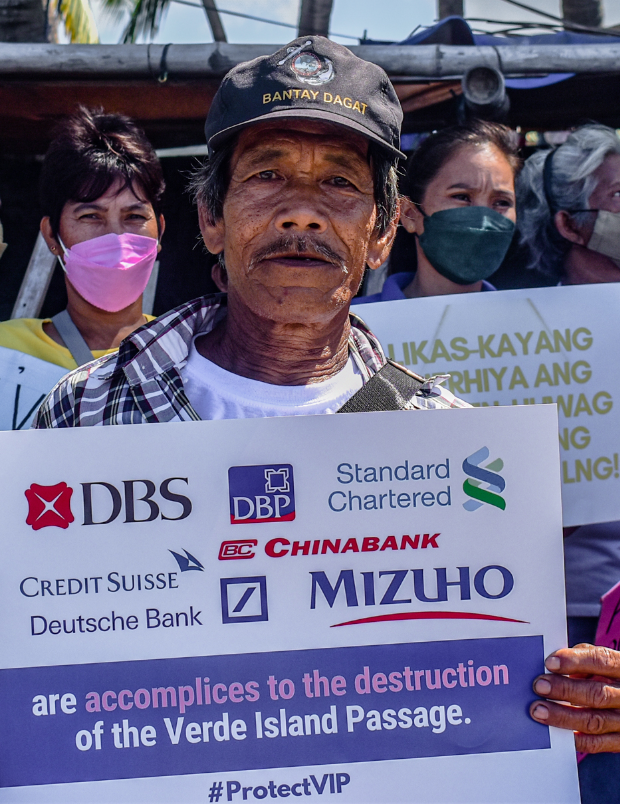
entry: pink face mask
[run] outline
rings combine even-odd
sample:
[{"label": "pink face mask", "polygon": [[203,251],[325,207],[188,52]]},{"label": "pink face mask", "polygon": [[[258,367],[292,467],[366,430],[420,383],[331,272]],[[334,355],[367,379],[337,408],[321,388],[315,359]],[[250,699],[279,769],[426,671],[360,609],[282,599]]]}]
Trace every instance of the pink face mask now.
[{"label": "pink face mask", "polygon": [[119,235],[112,233],[78,243],[69,249],[59,240],[64,252],[64,269],[70,282],[81,296],[92,305],[109,312],[116,312],[127,307],[137,300],[144,291],[152,271],[157,254],[158,243],[156,239],[129,233]]}]

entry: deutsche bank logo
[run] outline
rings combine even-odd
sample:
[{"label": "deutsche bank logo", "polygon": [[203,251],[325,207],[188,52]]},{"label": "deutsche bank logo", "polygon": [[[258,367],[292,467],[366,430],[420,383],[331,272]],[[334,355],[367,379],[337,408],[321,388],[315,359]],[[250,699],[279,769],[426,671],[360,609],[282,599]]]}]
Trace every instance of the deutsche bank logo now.
[{"label": "deutsche bank logo", "polygon": [[278,465],[238,466],[229,468],[229,491],[231,524],[291,521],[295,519],[295,506],[293,469],[290,464]]},{"label": "deutsche bank logo", "polygon": [[226,578],[220,580],[221,590],[222,618],[223,624],[256,622],[268,620],[266,576]]}]

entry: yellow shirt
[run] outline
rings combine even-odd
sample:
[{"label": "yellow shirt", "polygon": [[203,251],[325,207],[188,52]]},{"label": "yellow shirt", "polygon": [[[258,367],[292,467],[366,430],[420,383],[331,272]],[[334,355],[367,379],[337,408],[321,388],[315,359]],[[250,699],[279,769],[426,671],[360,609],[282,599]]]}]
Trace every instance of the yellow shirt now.
[{"label": "yellow shirt", "polygon": [[[21,318],[0,322],[0,346],[21,352],[70,370],[78,367],[70,352],[67,348],[58,344],[43,331],[43,324],[48,323],[52,319],[25,319]],[[115,349],[93,351],[94,359],[117,351]],[[152,321],[154,316],[146,316],[148,321]]]}]

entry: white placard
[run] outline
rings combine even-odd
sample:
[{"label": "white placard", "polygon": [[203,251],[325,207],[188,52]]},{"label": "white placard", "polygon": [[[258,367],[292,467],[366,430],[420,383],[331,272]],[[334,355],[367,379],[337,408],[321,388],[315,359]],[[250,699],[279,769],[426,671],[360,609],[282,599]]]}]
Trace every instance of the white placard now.
[{"label": "white placard", "polygon": [[456,395],[476,405],[526,405],[551,402],[558,405],[564,524],[568,526],[620,520],[620,372],[616,371],[619,329],[620,285],[606,284],[461,294],[363,305],[354,308],[380,339],[388,355],[420,374],[450,373],[449,387]]},{"label": "white placard", "polygon": [[47,395],[56,384],[69,370],[18,351],[0,346],[0,430],[23,430],[29,428],[38,408]]},{"label": "white placard", "polygon": [[4,525],[0,569],[0,759],[0,802],[235,802],[308,797],[352,804],[422,801],[431,804],[522,802],[578,804],[573,734],[537,724],[528,716],[532,679],[543,670],[543,656],[565,644],[564,594],[556,411],[552,406],[383,413],[0,433],[0,450],[9,455],[0,489]]}]

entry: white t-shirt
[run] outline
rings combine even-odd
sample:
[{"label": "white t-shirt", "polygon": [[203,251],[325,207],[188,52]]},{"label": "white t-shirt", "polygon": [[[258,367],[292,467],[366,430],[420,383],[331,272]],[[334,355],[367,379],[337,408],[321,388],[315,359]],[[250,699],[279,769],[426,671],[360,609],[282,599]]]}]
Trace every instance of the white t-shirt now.
[{"label": "white t-shirt", "polygon": [[203,420],[212,420],[335,413],[363,384],[363,378],[352,357],[338,374],[324,381],[298,386],[283,386],[266,383],[246,378],[225,370],[201,355],[192,344],[186,365],[181,372],[186,394],[194,409]]}]

